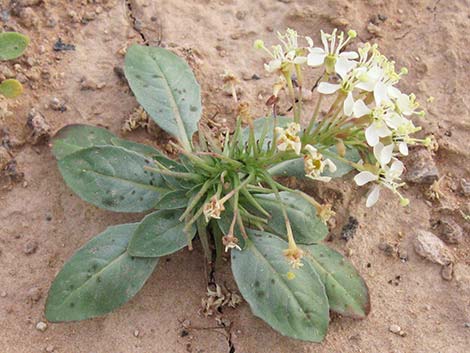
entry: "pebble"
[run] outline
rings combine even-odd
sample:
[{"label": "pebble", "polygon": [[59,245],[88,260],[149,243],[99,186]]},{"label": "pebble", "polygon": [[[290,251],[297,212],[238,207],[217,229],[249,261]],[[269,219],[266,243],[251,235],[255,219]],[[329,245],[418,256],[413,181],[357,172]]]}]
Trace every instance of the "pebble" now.
[{"label": "pebble", "polygon": [[46,122],[45,118],[42,113],[33,109],[28,113],[27,125],[31,131],[27,138],[28,142],[34,145],[36,145],[46,141],[49,138],[51,129],[50,125]]},{"label": "pebble", "polygon": [[0,147],[0,171],[2,171],[7,165],[11,159],[11,157],[8,151],[5,147],[1,146]]},{"label": "pebble", "polygon": [[23,250],[26,255],[31,255],[33,254],[37,251],[38,247],[38,243],[37,242],[33,240],[26,243]]},{"label": "pebble", "polygon": [[465,324],[464,322],[464,327],[466,328],[470,328],[470,322],[466,322]]},{"label": "pebble", "polygon": [[417,149],[406,159],[406,172],[404,175],[404,180],[409,182],[423,184],[431,184],[435,181],[439,179],[439,173],[435,163],[431,154],[428,150],[424,149]]},{"label": "pebble", "polygon": [[378,246],[378,248],[384,252],[386,256],[393,256],[394,252],[394,247],[388,243],[386,242],[381,242]]},{"label": "pebble", "polygon": [[38,287],[34,287],[30,289],[27,294],[27,301],[30,303],[35,303],[39,301],[42,297],[42,289]]},{"label": "pebble", "polygon": [[445,242],[449,244],[458,244],[462,241],[463,237],[463,230],[461,226],[450,217],[445,217],[439,219],[435,224],[435,228],[440,238]]},{"label": "pebble", "polygon": [[6,65],[2,65],[0,69],[0,73],[4,75],[7,78],[14,78],[16,77],[16,73],[7,66]]},{"label": "pebble", "polygon": [[381,28],[373,23],[371,22],[369,22],[367,26],[367,31],[371,34],[377,37],[383,37],[383,33]]},{"label": "pebble", "polygon": [[428,231],[424,230],[418,230],[413,240],[414,249],[417,254],[430,261],[444,266],[448,265],[453,262],[454,262],[454,258],[449,249],[443,242],[443,241],[436,236],[432,233]]},{"label": "pebble", "polygon": [[55,348],[54,346],[50,345],[48,345],[45,349],[45,351],[49,353],[54,352]]},{"label": "pebble", "polygon": [[462,178],[460,182],[460,184],[462,191],[463,195],[468,197],[469,195],[470,197],[470,182],[463,178]]},{"label": "pebble", "polygon": [[60,101],[57,97],[53,97],[50,102],[49,106],[54,110],[60,110],[61,106],[61,102]]},{"label": "pebble", "polygon": [[28,28],[35,27],[38,25],[39,21],[38,17],[35,12],[31,7],[26,7],[22,9],[21,8],[19,15],[21,24]]},{"label": "pebble", "polygon": [[44,332],[46,331],[48,326],[46,326],[48,325],[44,322],[41,321],[36,324],[36,329],[39,331]]},{"label": "pebble", "polygon": [[390,324],[389,331],[395,334],[400,334],[401,330],[401,327],[395,324],[392,324],[391,326]]},{"label": "pebble", "polygon": [[80,89],[83,90],[93,90],[102,89],[107,84],[103,83],[98,83],[91,79],[83,76],[80,82]]},{"label": "pebble", "polygon": [[4,298],[7,297],[7,292],[6,291],[2,291],[1,293],[0,291],[0,297]]},{"label": "pebble", "polygon": [[246,15],[247,15],[247,11],[237,11],[235,15],[238,20],[242,20],[245,19]]},{"label": "pebble", "polygon": [[137,337],[139,336],[140,332],[138,329],[135,329],[133,333],[134,336]]},{"label": "pebble", "polygon": [[451,262],[449,265],[445,266],[443,266],[441,271],[441,275],[444,280],[451,281],[453,277],[453,265]]}]

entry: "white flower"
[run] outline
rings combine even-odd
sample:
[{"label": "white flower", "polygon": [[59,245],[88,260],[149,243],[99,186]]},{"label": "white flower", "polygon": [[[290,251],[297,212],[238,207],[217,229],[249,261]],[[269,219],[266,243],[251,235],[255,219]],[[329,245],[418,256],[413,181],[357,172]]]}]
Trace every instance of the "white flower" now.
[{"label": "white flower", "polygon": [[278,127],[275,128],[276,134],[276,139],[277,149],[280,151],[289,151],[289,150],[293,151],[298,155],[300,155],[302,144],[300,138],[298,134],[300,131],[300,125],[297,123],[291,122],[286,129]]},{"label": "white flower", "polygon": [[384,120],[383,119],[379,120],[374,120],[370,126],[366,128],[365,133],[367,143],[372,147],[378,144],[381,138],[389,136],[393,133],[392,132],[387,126]]},{"label": "white flower", "polygon": [[397,189],[405,183],[399,183],[402,172],[403,174],[404,166],[400,160],[394,160],[391,166],[384,165],[378,170],[378,174],[375,174],[369,171],[362,171],[353,178],[356,184],[360,186],[364,185],[370,182],[377,182],[368,195],[366,205],[367,207],[371,207],[377,202],[380,195],[380,185],[389,189],[400,196],[400,201],[402,205],[407,205],[409,201],[401,196]]},{"label": "white flower", "polygon": [[341,87],[341,85],[339,84],[333,84],[326,82],[320,82],[317,89],[319,93],[329,95],[327,94],[332,94],[339,90]]},{"label": "white flower", "polygon": [[349,92],[345,100],[343,105],[344,113],[347,116],[353,116],[354,118],[358,118],[371,113],[371,109],[366,105],[362,99],[359,99],[355,101],[354,100],[352,92]]},{"label": "white flower", "polygon": [[[355,67],[357,62],[353,60],[359,57],[358,53],[354,52],[340,52],[353,37],[357,34],[353,31],[348,32],[348,36],[345,40],[343,31],[338,36],[336,28],[331,34],[327,34],[321,31],[321,39],[323,44],[323,48],[319,47],[313,47],[312,49],[313,44],[308,48],[309,52],[307,56],[307,65],[314,67],[325,65],[327,73],[331,74],[335,72],[343,78],[345,77],[347,73]],[[338,44],[336,46],[336,40],[338,40]]]},{"label": "white flower", "polygon": [[398,112],[406,116],[409,116],[416,113],[416,109],[420,106],[419,105],[416,101],[416,98],[414,94],[407,95],[400,92],[397,96],[395,102]]},{"label": "white flower", "polygon": [[277,32],[278,39],[281,41],[282,45],[276,45],[272,47],[272,51],[266,48],[261,40],[256,40],[254,44],[256,48],[265,50],[272,58],[265,66],[267,72],[289,71],[292,69],[292,65],[301,65],[307,63],[307,57],[304,55],[305,49],[298,46],[298,35],[296,31],[291,29],[287,29],[285,34]]},{"label": "white flower", "polygon": [[394,145],[395,144],[391,144],[386,146],[379,142],[378,144],[374,146],[373,151],[375,157],[381,166],[386,166],[391,160],[393,155]]},{"label": "white flower", "polygon": [[314,146],[310,145],[306,145],[305,148],[307,150],[307,154],[304,157],[304,169],[308,178],[325,182],[329,182],[332,178],[330,177],[320,175],[327,169],[333,173],[337,170],[336,165],[329,159],[324,159],[322,154],[318,152],[318,151]]}]

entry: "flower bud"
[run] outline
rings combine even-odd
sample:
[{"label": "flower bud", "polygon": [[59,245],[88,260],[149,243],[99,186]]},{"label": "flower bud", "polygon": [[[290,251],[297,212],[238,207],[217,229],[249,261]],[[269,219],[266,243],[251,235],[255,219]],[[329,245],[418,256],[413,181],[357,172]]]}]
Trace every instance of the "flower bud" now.
[{"label": "flower bud", "polygon": [[351,29],[351,31],[350,29],[347,33],[349,37],[353,39],[357,37],[357,33],[356,31]]},{"label": "flower bud", "polygon": [[260,39],[256,40],[255,40],[254,44],[254,48],[256,49],[260,49],[264,48],[264,42]]}]

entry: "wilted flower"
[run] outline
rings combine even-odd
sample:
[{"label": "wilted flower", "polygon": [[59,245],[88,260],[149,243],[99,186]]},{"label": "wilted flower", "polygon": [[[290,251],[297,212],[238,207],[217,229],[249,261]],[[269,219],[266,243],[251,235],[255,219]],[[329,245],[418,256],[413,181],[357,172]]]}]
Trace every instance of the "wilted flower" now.
[{"label": "wilted flower", "polygon": [[290,151],[288,150],[294,151],[298,156],[301,151],[301,146],[302,146],[300,138],[298,134],[300,131],[300,125],[297,123],[291,122],[286,129],[281,128],[277,126],[275,130],[276,132],[276,139],[277,149],[280,151]]},{"label": "wilted flower", "polygon": [[225,248],[225,252],[226,252],[230,249],[232,249],[234,248],[241,251],[242,250],[238,244],[239,241],[237,237],[236,237],[232,234],[227,234],[229,235],[225,235],[222,239],[222,242]]},{"label": "wilted flower", "polygon": [[303,266],[304,265],[301,261],[302,258],[304,253],[301,249],[296,246],[294,247],[288,247],[290,248],[284,250],[283,252],[284,256],[288,259],[289,263],[292,267],[292,268],[297,269]]},{"label": "wilted flower", "polygon": [[329,159],[324,159],[322,154],[318,152],[318,151],[314,146],[310,145],[306,145],[304,149],[308,152],[304,156],[304,167],[306,176],[312,179],[327,182],[331,180],[331,177],[321,176],[321,175],[325,170],[326,167],[330,172],[334,173],[337,169],[335,164]]},{"label": "wilted flower", "polygon": [[207,222],[209,222],[210,218],[220,219],[221,212],[222,213],[225,209],[223,203],[218,199],[219,198],[215,195],[211,197],[210,201],[204,204],[203,209],[203,213]]}]

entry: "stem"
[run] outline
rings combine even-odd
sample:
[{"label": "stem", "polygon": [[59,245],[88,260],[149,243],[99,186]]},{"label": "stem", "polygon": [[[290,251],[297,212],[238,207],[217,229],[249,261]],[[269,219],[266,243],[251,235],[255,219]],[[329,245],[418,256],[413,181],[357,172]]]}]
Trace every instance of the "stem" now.
[{"label": "stem", "polygon": [[211,261],[211,253],[208,238],[207,230],[207,226],[205,223],[204,219],[201,217],[197,220],[196,224],[197,226],[197,230],[201,243],[207,262],[210,263]]},{"label": "stem", "polygon": [[[143,169],[155,173],[173,177],[181,179],[197,181],[201,181],[201,177],[197,174],[180,172],[173,172],[168,170],[162,169],[158,169],[147,166],[144,166]],[[165,168],[164,166],[157,162],[156,161],[157,166]]]},{"label": "stem", "polygon": [[292,104],[294,113],[294,122],[299,123],[300,121],[300,116],[297,109],[296,102],[295,92],[292,81],[291,76],[286,74],[284,75],[286,80],[289,93],[290,96],[292,100]]},{"label": "stem", "polygon": [[305,135],[309,136],[308,135],[315,124],[318,118],[322,100],[323,100],[323,96],[321,93],[317,101],[314,112],[308,126],[307,127],[305,131]]},{"label": "stem", "polygon": [[207,180],[202,186],[201,188],[196,195],[192,198],[187,207],[185,211],[179,219],[181,222],[188,215],[197,204],[200,200],[205,194],[211,185],[212,184],[212,180]]}]

